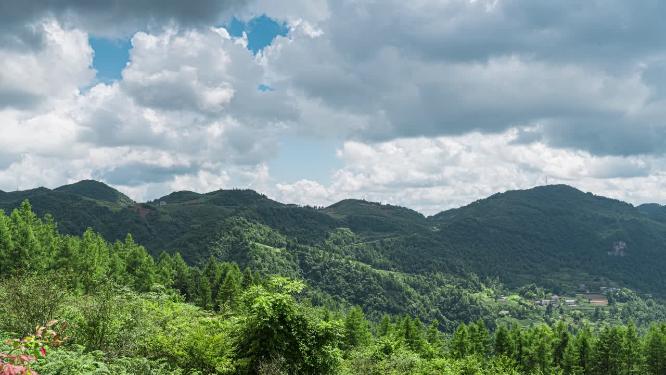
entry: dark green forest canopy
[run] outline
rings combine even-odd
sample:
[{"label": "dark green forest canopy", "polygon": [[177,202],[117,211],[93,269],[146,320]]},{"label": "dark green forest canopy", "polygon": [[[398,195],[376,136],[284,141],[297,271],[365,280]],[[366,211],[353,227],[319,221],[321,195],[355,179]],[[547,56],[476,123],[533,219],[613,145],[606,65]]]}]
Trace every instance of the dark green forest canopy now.
[{"label": "dark green forest canopy", "polygon": [[619,201],[592,195],[564,185],[552,185],[498,194],[463,207],[427,217],[406,208],[358,200],[345,200],[325,208],[304,207],[279,203],[251,190],[221,190],[209,193],[176,192],[148,203],[134,203],[122,194],[99,182],[84,181],[52,190],[43,188],[0,194],[0,208],[10,211],[27,198],[39,215],[53,214],[62,233],[81,235],[89,226],[109,240],[123,239],[129,232],[155,256],[162,251],[179,251],[188,263],[197,264],[211,256],[211,244],[217,240],[230,218],[242,218],[268,227],[284,236],[290,245],[323,247],[330,235],[339,228],[349,228],[355,236],[354,243],[345,247],[356,259],[378,269],[415,274],[441,273],[462,276],[473,273],[482,278],[498,278],[503,284],[516,288],[538,280],[540,285],[559,292],[573,290],[583,284],[596,288],[602,286],[626,287],[655,295],[664,295],[663,287],[666,276],[666,209],[658,205],[633,206]]}]

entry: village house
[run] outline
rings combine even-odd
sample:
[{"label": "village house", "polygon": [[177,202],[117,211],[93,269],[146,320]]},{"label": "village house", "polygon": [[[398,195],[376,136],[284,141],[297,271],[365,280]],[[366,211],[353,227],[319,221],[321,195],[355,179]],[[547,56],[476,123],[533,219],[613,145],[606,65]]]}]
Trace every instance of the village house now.
[{"label": "village house", "polygon": [[589,303],[596,306],[607,306],[608,304],[608,299],[605,295],[601,294],[586,294],[585,296],[588,300]]}]

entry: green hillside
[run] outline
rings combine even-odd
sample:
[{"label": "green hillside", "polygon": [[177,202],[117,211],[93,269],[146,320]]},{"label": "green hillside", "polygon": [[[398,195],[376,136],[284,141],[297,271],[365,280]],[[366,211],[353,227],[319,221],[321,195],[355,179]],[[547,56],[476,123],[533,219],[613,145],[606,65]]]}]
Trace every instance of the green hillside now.
[{"label": "green hillside", "polygon": [[[38,215],[53,214],[62,233],[79,235],[89,226],[111,241],[124,238],[129,232],[155,256],[162,251],[179,251],[190,264],[205,263],[211,255],[255,268],[263,272],[303,277],[314,285],[329,302],[365,304],[378,313],[389,310],[401,313],[417,310],[420,316],[438,319],[443,322],[456,320],[448,304],[455,288],[482,290],[487,280],[496,279],[511,290],[533,283],[557,293],[575,292],[582,287],[593,290],[603,287],[627,287],[642,293],[664,296],[662,286],[666,278],[666,225],[642,206],[637,208],[629,204],[582,192],[562,184],[497,194],[457,209],[449,210],[427,218],[411,209],[359,200],[345,200],[321,209],[279,203],[251,190],[221,190],[208,193],[176,192],[147,203],[133,203],[125,196],[102,183],[85,181],[52,190],[43,188],[0,194],[0,208],[10,211],[28,198]],[[234,227],[239,234],[250,228],[263,228],[259,232],[282,238],[281,246],[256,240],[236,243],[234,253],[220,253],[220,242]],[[469,302],[480,313],[494,309],[481,299]],[[374,290],[375,299],[367,299],[368,290]]]},{"label": "green hillside", "polygon": [[[634,374],[662,375],[666,369],[666,308],[651,299],[645,300],[625,288],[606,292],[608,307],[595,306],[584,296],[554,296],[533,285],[504,296],[498,282],[482,283],[472,275],[463,279],[447,277],[441,274],[415,275],[377,269],[354,259],[359,238],[347,228],[332,232],[320,247],[301,246],[269,227],[238,217],[227,219],[211,250],[219,259],[238,259],[236,263],[212,258],[199,266],[190,266],[176,253],[153,257],[129,236],[112,244],[90,229],[81,236],[59,235],[52,220],[37,217],[27,201],[8,215],[0,212],[0,334],[0,374],[85,375],[91,374],[148,375],[218,374],[223,375],[319,374],[342,375],[393,374],[453,375]],[[532,298],[547,299],[547,306],[534,306]]]},{"label": "green hillside", "polygon": [[129,206],[135,203],[130,198],[105,184],[92,180],[84,180],[76,183],[59,187],[54,191],[61,192],[88,198],[100,202],[107,202],[113,205],[125,206]]},{"label": "green hillside", "polygon": [[617,283],[663,295],[661,288],[666,277],[666,225],[653,220],[638,209],[626,203],[582,192],[564,185],[555,185],[494,195],[461,208],[443,212],[431,218],[439,230],[431,237],[437,244],[415,248],[415,259],[429,259],[421,265],[426,268],[432,259],[462,259],[464,267],[484,275],[494,275],[514,286],[537,280],[550,287],[571,287],[581,284],[602,284]]}]

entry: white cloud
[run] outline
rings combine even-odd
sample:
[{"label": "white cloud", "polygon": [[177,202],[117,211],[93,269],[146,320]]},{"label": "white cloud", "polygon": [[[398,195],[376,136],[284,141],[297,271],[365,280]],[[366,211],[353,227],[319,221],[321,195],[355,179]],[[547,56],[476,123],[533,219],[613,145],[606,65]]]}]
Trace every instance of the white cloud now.
[{"label": "white cloud", "polygon": [[56,101],[70,100],[78,94],[79,88],[89,83],[94,77],[95,73],[91,66],[93,50],[88,43],[87,34],[79,30],[63,30],[59,24],[52,20],[43,22],[37,26],[44,35],[44,45],[39,51],[23,50],[16,50],[0,46],[0,110],[9,107],[16,107],[24,109],[35,109],[39,104],[43,107],[53,106]]},{"label": "white cloud", "polygon": [[[351,196],[406,205],[429,213],[468,202],[505,189],[529,187],[544,182],[546,178],[632,201],[666,201],[662,182],[666,140],[663,37],[662,4],[607,2],[466,1],[296,1],[278,5],[269,1],[255,1],[237,13],[243,18],[264,14],[286,21],[291,31],[255,56],[247,50],[245,38],[234,39],[218,25],[221,14],[240,2],[221,3],[204,0],[187,9],[172,1],[159,10],[150,1],[125,23],[117,11],[108,15],[71,4],[42,21],[45,11],[30,6],[11,8],[16,20],[0,28],[10,36],[0,38],[0,187],[7,189],[40,185],[53,186],[83,178],[99,178],[113,183],[137,199],[151,198],[178,188],[203,191],[235,186],[253,187],[274,197],[303,204],[326,204]],[[344,164],[331,178],[331,184],[306,179],[287,185],[267,170],[268,161],[279,153],[279,138],[293,135],[343,139],[338,156]],[[129,63],[116,83],[93,85],[92,50],[88,43],[88,32],[111,34],[133,35]],[[264,83],[273,89],[263,92],[257,88]]]},{"label": "white cloud", "polygon": [[405,138],[372,144],[353,141],[345,143],[338,152],[345,165],[334,174],[331,184],[327,186],[306,179],[292,184],[279,184],[275,195],[289,202],[327,205],[344,198],[353,197],[407,206],[432,215],[441,210],[460,206],[500,191],[528,188],[546,183],[564,183],[583,189],[636,203],[653,200],[666,201],[666,194],[662,192],[666,184],[655,177],[666,173],[664,157],[640,156],[628,157],[596,156],[586,152],[550,148],[542,143],[519,144],[514,142],[518,134],[516,129],[497,134],[489,135],[476,132],[467,135],[427,138]]},{"label": "white cloud", "polygon": [[[38,51],[0,50],[7,59],[0,62],[3,78],[0,90],[19,97],[18,90],[39,97],[39,105],[26,108],[12,104],[0,110],[1,129],[0,146],[0,186],[12,190],[17,183],[21,186],[43,185],[52,187],[78,178],[93,178],[105,180],[132,194],[135,199],[153,198],[152,194],[174,188],[207,189],[239,185],[263,187],[269,176],[264,161],[276,152],[276,132],[284,128],[279,123],[291,115],[287,104],[256,89],[263,80],[263,67],[242,44],[232,39],[224,29],[181,30],[169,28],[155,34],[140,32],[133,37],[130,61],[124,70],[120,81],[109,84],[99,83],[81,92],[94,78],[91,68],[92,54],[86,33],[75,29],[63,29],[56,21],[48,20],[42,25],[47,30],[49,45]],[[19,81],[27,77],[22,86]]]}]

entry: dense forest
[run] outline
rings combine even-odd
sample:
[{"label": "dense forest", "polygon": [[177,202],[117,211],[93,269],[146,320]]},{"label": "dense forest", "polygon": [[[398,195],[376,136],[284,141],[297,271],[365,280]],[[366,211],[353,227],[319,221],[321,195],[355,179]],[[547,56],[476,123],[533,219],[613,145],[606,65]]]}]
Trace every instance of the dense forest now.
[{"label": "dense forest", "polygon": [[90,227],[110,241],[123,240],[128,232],[155,257],[163,251],[179,252],[190,265],[205,262],[213,252],[211,245],[229,225],[228,220],[241,218],[267,227],[285,237],[287,243],[323,249],[332,233],[341,228],[348,228],[355,237],[352,244],[347,242],[344,256],[383,271],[420,275],[438,272],[468,279],[471,273],[482,279],[496,279],[512,288],[519,288],[538,279],[540,285],[559,293],[577,290],[582,283],[592,290],[602,287],[626,287],[641,293],[665,297],[663,286],[666,276],[666,208],[655,204],[635,207],[623,202],[585,193],[565,185],[551,185],[497,194],[466,206],[427,217],[407,208],[352,199],[342,201],[327,207],[304,207],[277,202],[251,190],[220,190],[204,194],[189,192],[175,192],[151,202],[138,203],[105,184],[94,181],[83,181],[51,190],[42,188],[25,191],[0,192],[0,207],[7,212],[18,207],[24,199],[29,199],[38,215],[53,214],[62,233],[80,235]]},{"label": "dense forest", "polygon": [[[0,334],[5,340],[0,349],[1,369],[4,374],[414,374],[662,374],[666,372],[666,325],[645,319],[639,324],[611,320],[612,310],[576,317],[550,309],[543,321],[489,319],[493,314],[478,313],[478,319],[451,320],[448,325],[407,313],[366,317],[366,310],[347,302],[353,300],[338,297],[345,294],[308,285],[295,273],[289,275],[289,264],[275,254],[297,246],[270,228],[241,219],[232,221],[212,246],[216,255],[196,265],[188,265],[178,253],[153,256],[130,237],[110,243],[91,229],[79,236],[59,234],[52,216],[38,217],[27,201],[8,215],[0,214]],[[329,252],[343,251],[352,233],[342,230],[328,239]],[[631,304],[632,292],[620,289],[615,304],[640,316],[645,312]],[[465,288],[493,289],[480,282],[458,280],[462,299],[475,295]],[[517,293],[531,297],[544,291],[537,286],[528,286]],[[244,267],[225,259],[240,259]],[[282,267],[279,273],[269,267]],[[295,248],[293,257],[301,256]]]}]

